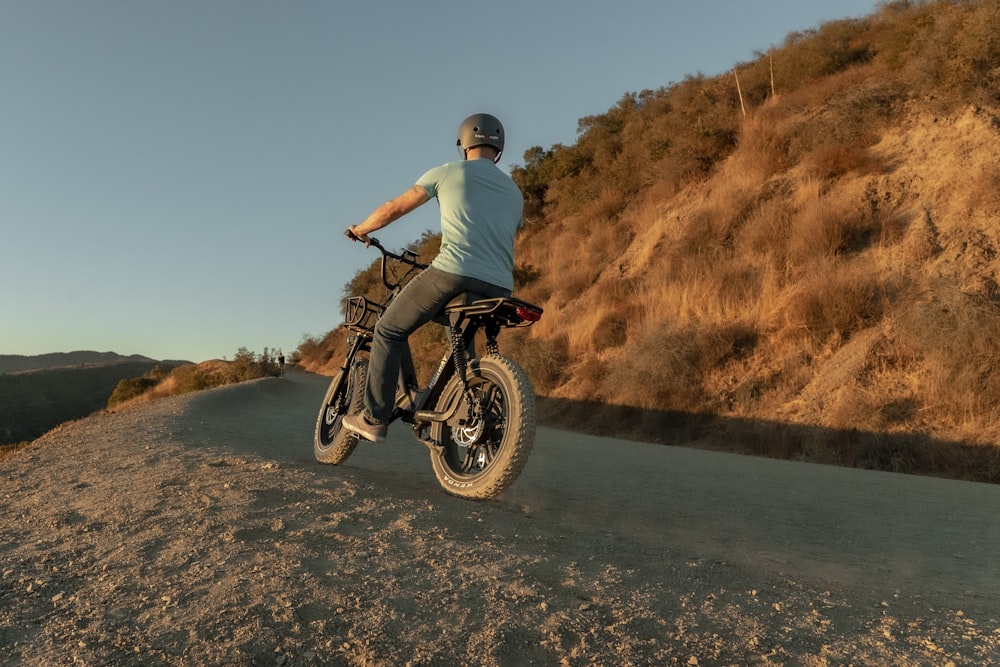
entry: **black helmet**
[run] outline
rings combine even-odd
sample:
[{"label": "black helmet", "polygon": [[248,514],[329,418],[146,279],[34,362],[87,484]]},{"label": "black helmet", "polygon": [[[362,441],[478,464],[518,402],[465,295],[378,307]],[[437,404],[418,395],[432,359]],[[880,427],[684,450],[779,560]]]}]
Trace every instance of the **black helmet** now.
[{"label": "black helmet", "polygon": [[500,121],[495,116],[480,113],[470,116],[464,120],[459,129],[456,145],[463,154],[465,150],[478,146],[487,145],[496,149],[501,154],[504,147],[504,130]]}]

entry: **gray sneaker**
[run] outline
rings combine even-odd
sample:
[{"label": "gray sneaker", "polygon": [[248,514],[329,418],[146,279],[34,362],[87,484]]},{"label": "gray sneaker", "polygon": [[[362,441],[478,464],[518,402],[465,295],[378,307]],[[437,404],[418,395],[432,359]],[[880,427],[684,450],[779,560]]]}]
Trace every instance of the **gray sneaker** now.
[{"label": "gray sneaker", "polygon": [[363,414],[349,415],[344,417],[342,421],[342,426],[348,430],[367,440],[378,443],[385,441],[387,433],[387,425],[383,424],[372,424]]}]

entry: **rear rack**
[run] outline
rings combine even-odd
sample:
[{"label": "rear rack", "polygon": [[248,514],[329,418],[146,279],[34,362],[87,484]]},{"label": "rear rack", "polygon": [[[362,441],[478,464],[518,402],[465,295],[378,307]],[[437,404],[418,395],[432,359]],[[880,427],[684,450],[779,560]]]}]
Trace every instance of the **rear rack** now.
[{"label": "rear rack", "polygon": [[494,317],[501,321],[503,327],[523,327],[530,326],[541,318],[543,310],[539,307],[514,297],[503,297],[478,300],[466,305],[454,306],[446,308],[446,312],[460,312],[467,317]]}]

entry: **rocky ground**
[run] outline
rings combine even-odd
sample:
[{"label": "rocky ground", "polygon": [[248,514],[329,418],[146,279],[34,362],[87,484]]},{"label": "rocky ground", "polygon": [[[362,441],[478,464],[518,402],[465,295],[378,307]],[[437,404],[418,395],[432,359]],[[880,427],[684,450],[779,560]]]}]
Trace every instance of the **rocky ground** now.
[{"label": "rocky ground", "polygon": [[362,445],[342,467],[322,466],[311,459],[312,426],[327,379],[295,372],[285,376],[160,401],[68,424],[0,463],[0,665],[671,665],[1000,665],[1000,487],[787,462],[598,438],[542,428],[522,479],[498,500],[479,504],[444,495],[434,479],[425,450],[398,424],[384,445]]}]

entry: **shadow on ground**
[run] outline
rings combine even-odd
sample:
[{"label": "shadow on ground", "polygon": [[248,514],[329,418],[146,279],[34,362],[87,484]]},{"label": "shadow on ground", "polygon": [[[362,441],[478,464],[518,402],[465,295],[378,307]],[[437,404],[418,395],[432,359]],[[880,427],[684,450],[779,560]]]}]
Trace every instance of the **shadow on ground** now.
[{"label": "shadow on ground", "polygon": [[1000,446],[943,440],[918,433],[882,433],[704,414],[651,410],[584,401],[539,397],[539,420],[548,426],[599,435],[672,445],[678,445],[766,457],[989,483],[1000,483]]}]

